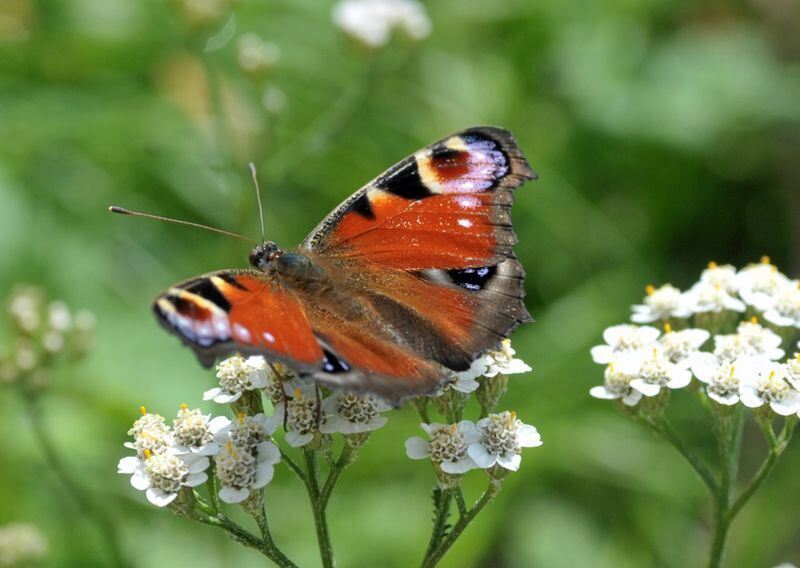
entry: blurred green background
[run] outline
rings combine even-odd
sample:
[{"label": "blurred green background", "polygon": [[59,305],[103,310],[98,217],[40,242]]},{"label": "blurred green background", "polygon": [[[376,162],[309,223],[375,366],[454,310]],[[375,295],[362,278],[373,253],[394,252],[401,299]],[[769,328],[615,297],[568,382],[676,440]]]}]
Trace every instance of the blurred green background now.
[{"label": "blurred green background", "polygon": [[[541,430],[545,446],[524,453],[523,468],[447,557],[445,566],[700,566],[706,561],[709,511],[704,488],[673,450],[587,394],[602,376],[587,354],[605,326],[624,320],[648,283],[688,287],[709,260],[745,264],[767,253],[790,276],[800,274],[800,2],[796,0],[429,1],[432,35],[418,43],[398,36],[384,48],[370,50],[347,38],[331,21],[331,3],[308,0],[180,0],[0,0],[0,293],[4,298],[17,282],[30,282],[97,317],[95,349],[80,366],[61,369],[45,397],[45,420],[72,472],[99,493],[118,519],[126,552],[142,566],[263,565],[262,557],[231,542],[220,532],[152,508],[114,469],[140,403],[171,418],[181,402],[212,410],[200,397],[215,381],[177,341],[160,330],[149,313],[149,301],[170,284],[209,270],[246,265],[248,245],[213,234],[106,214],[107,204],[116,203],[257,235],[258,222],[247,161],[260,167],[268,237],[286,246],[296,243],[339,201],[392,163],[441,136],[474,124],[496,124],[512,130],[541,179],[520,189],[514,212],[519,254],[528,272],[528,307],[538,321],[519,330],[512,343],[536,371],[513,379],[505,404]],[[341,566],[407,566],[419,563],[430,528],[431,469],[404,456],[403,439],[419,433],[415,414],[408,409],[390,415],[390,425],[374,435],[357,464],[347,472],[331,503],[332,534]],[[100,538],[46,466],[17,397],[0,390],[0,427],[5,439],[0,477],[0,522],[27,521],[40,525],[51,544],[48,566],[89,566],[107,563]],[[800,448],[791,448],[767,485],[733,526],[729,566],[748,567],[799,561]],[[277,542],[303,567],[318,563],[306,497],[295,479],[281,468],[266,493]],[[688,438],[713,452],[699,409],[679,394],[669,411]],[[250,32],[279,47],[281,56],[266,69],[241,63],[239,38]],[[752,473],[765,449],[756,429],[746,432],[744,475]],[[470,497],[480,489],[476,474],[468,485]]]}]

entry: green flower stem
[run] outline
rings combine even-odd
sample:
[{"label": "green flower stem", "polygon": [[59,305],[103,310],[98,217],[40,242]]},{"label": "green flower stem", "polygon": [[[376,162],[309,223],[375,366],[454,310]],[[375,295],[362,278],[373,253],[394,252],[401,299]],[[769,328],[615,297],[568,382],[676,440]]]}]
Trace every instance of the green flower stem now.
[{"label": "green flower stem", "polygon": [[320,498],[321,494],[318,478],[316,455],[314,450],[304,447],[303,450],[303,455],[306,467],[306,486],[308,491],[314,517],[315,525],[322,564],[324,568],[331,568],[335,566],[335,562],[327,523],[325,507],[323,506]]},{"label": "green flower stem", "polygon": [[464,514],[460,515],[458,520],[450,531],[436,548],[431,553],[427,554],[422,564],[422,568],[432,568],[437,565],[467,527],[487,504],[491,502],[499,492],[501,487],[501,481],[490,478],[490,484],[477,502]]},{"label": "green flower stem", "polygon": [[771,425],[762,424],[762,430],[770,446],[770,451],[759,469],[749,484],[745,489],[729,508],[728,515],[729,521],[732,521],[768,477],[791,438],[797,422],[797,418],[793,416],[786,419],[783,430],[777,439]]},{"label": "green flower stem", "polygon": [[31,393],[23,392],[22,396],[35,438],[45,458],[47,465],[59,480],[66,491],[77,503],[83,515],[93,522],[103,537],[114,566],[129,566],[133,564],[125,559],[119,541],[114,521],[103,508],[97,505],[87,489],[78,483],[69,472],[62,461],[45,426],[36,396]]},{"label": "green flower stem", "polygon": [[307,484],[306,476],[302,469],[297,464],[292,458],[281,449],[280,451],[281,453],[282,462],[286,464],[289,469],[294,472],[303,483]]},{"label": "green flower stem", "polygon": [[[279,566],[283,568],[298,568],[295,564],[279,550],[273,541],[266,522],[266,518],[262,507],[260,515],[255,515],[261,533],[265,536],[261,539],[251,533],[246,529],[230,519],[220,511],[215,511],[213,507],[204,501],[195,490],[193,493],[196,507],[192,514],[193,519],[203,524],[220,528],[234,541],[259,551]],[[263,508],[263,498],[261,502]]]},{"label": "green flower stem", "polygon": [[452,491],[455,501],[456,501],[460,516],[463,516],[468,513],[463,493],[460,487],[455,487]]},{"label": "green flower stem", "polygon": [[663,415],[653,418],[643,418],[645,424],[671,444],[686,459],[714,496],[719,492],[718,484],[713,474],[710,469],[700,457],[695,454],[683,440],[668,420]]},{"label": "green flower stem", "polygon": [[718,414],[718,420],[715,428],[722,471],[719,490],[714,497],[714,527],[709,566],[713,568],[721,567],[724,561],[727,539],[729,534],[732,518],[729,514],[733,492],[736,484],[743,426],[743,412],[741,407],[737,407],[731,413],[726,409]]},{"label": "green flower stem", "polygon": [[445,535],[447,526],[447,521],[450,515],[450,507],[452,496],[450,490],[444,490],[437,486],[434,489],[432,495],[434,507],[434,512],[433,525],[430,539],[425,554],[425,559],[432,555],[435,550],[437,549]]},{"label": "green flower stem", "polygon": [[329,473],[325,483],[320,493],[319,500],[320,507],[326,509],[329,500],[336,483],[340,475],[355,459],[358,450],[346,442],[339,457],[334,463]]}]

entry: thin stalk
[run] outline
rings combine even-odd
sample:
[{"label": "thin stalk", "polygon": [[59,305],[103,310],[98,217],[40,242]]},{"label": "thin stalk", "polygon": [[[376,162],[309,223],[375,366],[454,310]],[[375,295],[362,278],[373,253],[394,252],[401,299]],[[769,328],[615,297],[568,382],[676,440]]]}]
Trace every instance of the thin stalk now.
[{"label": "thin stalk", "polygon": [[500,482],[495,480],[491,480],[489,485],[481,497],[465,514],[460,516],[457,522],[436,549],[426,556],[422,564],[422,568],[432,568],[437,565],[453,545],[467,527],[487,504],[491,502],[500,490],[501,486]]},{"label": "thin stalk", "polygon": [[339,457],[333,465],[329,472],[327,479],[320,493],[319,500],[320,507],[326,508],[331,495],[337,481],[340,475],[348,466],[351,462],[351,458],[356,450],[346,442]]},{"label": "thin stalk", "polygon": [[325,508],[321,504],[321,491],[319,486],[316,456],[313,450],[307,448],[303,448],[303,454],[306,467],[306,485],[311,503],[322,564],[324,568],[332,568],[335,564],[327,523]]},{"label": "thin stalk", "polygon": [[433,525],[427,549],[424,558],[427,559],[437,549],[445,535],[447,526],[447,521],[450,515],[451,494],[449,490],[443,490],[437,486],[433,491],[434,513]]},{"label": "thin stalk", "polygon": [[113,520],[102,507],[97,506],[89,492],[73,478],[61,459],[46,428],[39,408],[37,399],[29,393],[23,393],[23,398],[28,416],[37,442],[45,458],[47,465],[59,480],[66,491],[77,504],[82,514],[94,524],[103,536],[113,563],[117,566],[130,566],[129,562],[125,560]]},{"label": "thin stalk", "polygon": [[665,417],[662,416],[652,420],[645,419],[644,422],[654,431],[675,447],[675,448],[688,462],[708,488],[715,496],[718,492],[719,485],[710,469],[700,457],[695,454],[683,440],[671,424]]}]

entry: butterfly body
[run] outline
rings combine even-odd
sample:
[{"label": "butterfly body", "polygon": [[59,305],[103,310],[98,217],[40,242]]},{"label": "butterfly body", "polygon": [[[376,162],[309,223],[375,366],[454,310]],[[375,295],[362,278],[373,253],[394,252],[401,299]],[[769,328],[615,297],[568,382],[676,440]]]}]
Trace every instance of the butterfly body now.
[{"label": "butterfly body", "polygon": [[211,366],[216,358],[236,352],[261,354],[288,364],[292,369],[331,387],[373,393],[397,402],[409,396],[431,394],[450,378],[450,371],[463,371],[486,349],[495,348],[518,324],[531,320],[522,300],[524,271],[511,250],[517,239],[511,227],[510,211],[515,187],[534,175],[508,131],[482,126],[448,137],[405,159],[347,199],[317,226],[297,249],[284,251],[271,241],[259,245],[250,253],[251,270],[230,270],[205,275],[174,286],[156,300],[153,307],[159,322],[193,348],[203,364]]}]

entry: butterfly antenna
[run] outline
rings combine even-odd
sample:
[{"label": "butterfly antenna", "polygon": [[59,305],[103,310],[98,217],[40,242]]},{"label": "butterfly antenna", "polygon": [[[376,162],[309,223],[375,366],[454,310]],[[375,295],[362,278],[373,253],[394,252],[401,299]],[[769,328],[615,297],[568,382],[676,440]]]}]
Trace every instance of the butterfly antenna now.
[{"label": "butterfly antenna", "polygon": [[148,218],[150,219],[184,225],[202,229],[236,238],[247,241],[254,244],[258,244],[250,238],[232,232],[217,228],[193,222],[175,219],[156,215],[137,211],[133,211],[122,207],[112,205],[108,208],[109,212],[125,215]]},{"label": "butterfly antenna", "polygon": [[262,243],[265,242],[265,236],[262,204],[261,195],[259,184],[257,178],[257,172],[254,163],[250,162],[249,167],[256,191],[257,202],[258,206],[261,235],[261,239]]}]

